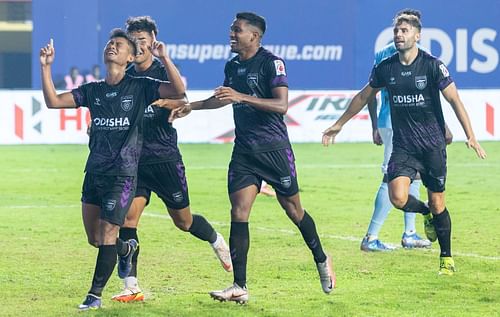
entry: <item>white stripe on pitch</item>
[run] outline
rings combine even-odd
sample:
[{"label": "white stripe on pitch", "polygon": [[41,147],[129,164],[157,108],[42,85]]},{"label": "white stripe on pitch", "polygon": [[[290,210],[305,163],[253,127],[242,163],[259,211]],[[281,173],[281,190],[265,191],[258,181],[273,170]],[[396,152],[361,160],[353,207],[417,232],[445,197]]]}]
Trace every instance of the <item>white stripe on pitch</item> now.
[{"label": "white stripe on pitch", "polygon": [[[487,260],[500,261],[500,256],[485,256],[477,254],[471,253],[467,253],[459,252],[454,250],[452,253],[457,256],[475,258]],[[290,230],[286,229],[278,229],[262,227],[258,227],[252,226],[252,229],[256,229],[260,231],[272,232],[275,233],[277,232],[289,235],[294,235],[298,234],[297,231]],[[325,238],[338,240],[351,241],[359,243],[360,239],[359,237],[345,236],[326,234],[321,234],[320,237]],[[160,218],[165,219],[172,219],[167,215],[144,212],[143,215],[150,217]],[[229,223],[224,223],[211,221],[211,224],[226,227],[230,225]],[[435,252],[439,252],[439,250],[419,249],[418,250]]]},{"label": "white stripe on pitch", "polygon": [[[13,209],[25,209],[48,208],[78,208],[82,205],[10,205],[8,206],[0,206],[0,209],[4,208]],[[458,256],[475,258],[487,260],[500,261],[500,256],[485,256],[472,253],[466,253],[455,251],[453,251],[453,254]],[[260,231],[271,232],[276,233],[277,232],[289,235],[296,235],[297,231],[290,230],[286,229],[279,229],[262,227],[258,227],[252,226],[252,228]],[[361,241],[359,237],[345,236],[326,234],[319,235],[324,238],[347,241],[357,242]],[[158,214],[154,213],[144,212],[143,215],[150,217],[166,219],[171,219],[169,215]],[[211,223],[219,226],[226,227],[230,225],[229,223],[214,222],[212,221]],[[440,252],[437,250],[429,250],[432,252]],[[394,245],[399,245],[397,244],[391,244]]]}]

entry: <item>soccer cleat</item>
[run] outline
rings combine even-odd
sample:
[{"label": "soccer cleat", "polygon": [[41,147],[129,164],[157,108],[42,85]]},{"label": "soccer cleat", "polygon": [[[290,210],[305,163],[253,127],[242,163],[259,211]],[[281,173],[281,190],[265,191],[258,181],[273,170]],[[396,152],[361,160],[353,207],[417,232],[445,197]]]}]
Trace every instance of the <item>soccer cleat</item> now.
[{"label": "soccer cleat", "polygon": [[433,245],[432,244],[429,240],[425,239],[422,239],[416,232],[412,234],[407,234],[405,231],[402,236],[401,244],[403,248],[429,248]]},{"label": "soccer cleat", "polygon": [[78,307],[80,311],[93,310],[95,310],[101,308],[102,303],[101,302],[101,298],[95,295],[91,294],[87,294],[87,295],[83,303],[78,306],[80,307]]},{"label": "soccer cleat", "polygon": [[227,301],[233,301],[239,304],[244,304],[248,302],[249,296],[248,291],[246,287],[241,287],[235,283],[227,288],[223,290],[213,291],[209,293],[214,300],[218,300],[222,302]]},{"label": "soccer cleat", "polygon": [[144,295],[140,289],[138,288],[125,288],[121,293],[114,295],[111,299],[114,301],[122,302],[124,303],[136,301],[143,301],[144,299]]},{"label": "soccer cleat", "polygon": [[432,215],[430,212],[429,214],[423,215],[424,219],[424,229],[427,239],[431,242],[433,242],[437,240],[437,234],[435,229],[433,220]]},{"label": "soccer cleat", "polygon": [[215,243],[211,244],[212,247],[216,255],[224,269],[228,272],[230,272],[233,270],[231,257],[229,248],[225,241],[223,237],[220,233],[217,233],[217,239]]},{"label": "soccer cleat", "polygon": [[365,236],[362,241],[360,247],[362,251],[370,252],[385,251],[390,251],[394,250],[394,248],[386,245],[383,243],[378,239],[369,240],[369,236]]},{"label": "soccer cleat", "polygon": [[127,242],[129,246],[129,251],[125,256],[121,256],[119,257],[118,270],[118,276],[123,279],[127,277],[130,272],[132,268],[132,258],[138,246],[138,242],[134,239],[128,239]]},{"label": "soccer cleat", "polygon": [[438,274],[441,275],[446,275],[450,276],[453,275],[456,270],[453,258],[451,257],[440,257],[440,268]]},{"label": "soccer cleat", "polygon": [[317,268],[319,275],[322,288],[325,293],[328,294],[335,288],[336,282],[336,276],[334,271],[331,257],[327,255],[327,260],[326,258],[325,262],[320,263],[316,263]]}]

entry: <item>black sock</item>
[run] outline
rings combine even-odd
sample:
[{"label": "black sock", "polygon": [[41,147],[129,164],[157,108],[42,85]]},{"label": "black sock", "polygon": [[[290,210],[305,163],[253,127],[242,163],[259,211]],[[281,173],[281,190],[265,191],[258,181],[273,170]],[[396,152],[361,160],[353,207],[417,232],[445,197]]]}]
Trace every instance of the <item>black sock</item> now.
[{"label": "black sock", "polygon": [[231,222],[230,236],[229,240],[233,269],[234,283],[238,284],[241,288],[242,287],[246,286],[246,278],[247,256],[249,248],[249,231],[248,222]]},{"label": "black sock", "polygon": [[433,215],[433,223],[436,230],[437,235],[440,246],[441,251],[440,256],[443,257],[451,257],[451,219],[448,211],[446,208],[443,212],[438,215]]},{"label": "black sock", "polygon": [[116,245],[102,245],[104,246],[99,246],[99,250],[97,258],[96,263],[94,274],[92,282],[92,286],[89,293],[100,297],[104,288],[112,273],[116,264],[117,260]]},{"label": "black sock", "polygon": [[123,240],[119,238],[117,238],[116,241],[116,247],[117,255],[120,256],[124,256],[128,254],[129,250],[129,245]]},{"label": "black sock", "polygon": [[322,248],[320,240],[316,230],[315,224],[313,220],[304,209],[304,214],[303,218],[299,224],[297,225],[302,235],[304,240],[311,251],[313,255],[315,263],[321,263],[325,261],[327,257]]},{"label": "black sock", "polygon": [[[139,241],[137,233],[137,228],[130,228],[122,227],[121,229],[120,227],[119,235],[120,239],[124,240],[125,241],[131,239],[135,239],[138,243]],[[140,244],[139,244],[133,256],[132,257],[132,268],[128,276],[138,277],[137,276],[137,268],[138,256],[140,249]]]},{"label": "black sock", "polygon": [[408,199],[406,204],[400,209],[404,211],[404,212],[421,213],[421,214],[426,215],[430,213],[429,209],[425,204],[425,203],[419,200],[413,196],[412,195],[408,195]]},{"label": "black sock", "polygon": [[195,214],[193,214],[193,221],[191,226],[188,231],[194,236],[204,241],[209,241],[207,242],[213,243],[216,241],[217,237],[216,231],[213,228],[203,216]]}]

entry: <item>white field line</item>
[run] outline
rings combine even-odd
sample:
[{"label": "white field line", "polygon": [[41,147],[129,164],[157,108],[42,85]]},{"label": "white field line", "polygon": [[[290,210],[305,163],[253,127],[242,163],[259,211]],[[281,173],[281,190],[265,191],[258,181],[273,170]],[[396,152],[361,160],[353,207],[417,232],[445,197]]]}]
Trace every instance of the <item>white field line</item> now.
[{"label": "white field line", "polygon": [[[457,256],[474,258],[486,260],[500,261],[500,256],[485,256],[477,254],[471,253],[467,253],[459,252],[453,249],[452,253]],[[350,241],[360,243],[361,239],[360,237],[345,236],[326,234],[321,234],[320,237],[323,238],[339,240]],[[296,235],[299,233],[296,231],[285,229],[278,229],[262,227],[258,227],[252,226],[252,229],[256,229],[256,230],[275,233],[277,232],[288,235]],[[158,214],[154,213],[144,212],[143,215],[150,217],[166,219],[171,219],[168,215]],[[212,224],[223,227],[227,227],[231,224],[211,221]],[[436,253],[440,250],[430,249],[432,250],[424,249],[422,250],[426,251],[430,251]],[[396,246],[398,244],[392,244],[392,246]]]},{"label": "white field line", "polygon": [[[20,209],[53,208],[80,208],[82,205],[9,205],[7,206],[0,206],[0,210],[5,208],[6,209]],[[487,260],[500,261],[500,256],[487,256],[471,253],[465,253],[454,250],[453,254],[457,256],[474,258]],[[320,234],[321,238],[324,238],[337,240],[350,241],[360,243],[360,237],[346,236],[328,234]],[[277,232],[288,235],[295,235],[299,233],[293,230],[283,229],[279,229],[262,227],[258,227],[252,226],[252,229],[268,232],[277,233]],[[149,217],[165,219],[170,220],[170,216],[162,214],[152,213],[148,212],[144,212],[143,215]],[[223,227],[227,227],[231,224],[211,221],[212,224]],[[393,243],[392,246],[396,246],[400,244],[397,243]],[[438,252],[440,251],[432,249],[431,252]],[[427,249],[423,249],[427,251]]]}]

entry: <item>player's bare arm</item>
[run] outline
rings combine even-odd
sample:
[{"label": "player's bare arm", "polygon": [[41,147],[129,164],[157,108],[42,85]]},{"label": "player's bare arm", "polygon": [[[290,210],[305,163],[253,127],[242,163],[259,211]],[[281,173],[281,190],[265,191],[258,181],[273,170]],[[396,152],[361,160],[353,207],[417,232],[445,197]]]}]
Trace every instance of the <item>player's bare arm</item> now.
[{"label": "player's bare arm", "polygon": [[377,117],[377,100],[375,97],[372,101],[368,102],[368,109],[371,121],[372,127],[372,135],[373,143],[376,145],[380,145],[384,144],[378,130]]},{"label": "player's bare arm", "polygon": [[166,108],[172,110],[177,108],[182,107],[187,103],[186,99],[175,99],[166,98],[162,99],[155,100],[155,101],[151,104],[159,107]]},{"label": "player's bare arm", "polygon": [[198,101],[191,103],[185,103],[183,106],[173,109],[169,117],[169,122],[173,122],[174,120],[179,119],[186,116],[193,110],[202,110],[217,109],[229,104],[231,102],[227,101],[219,100],[213,96],[205,100]]},{"label": "player's bare arm", "polygon": [[287,112],[288,106],[288,87],[277,87],[272,89],[273,98],[260,98],[245,94],[239,92],[229,87],[222,86],[215,89],[214,97],[222,101],[227,101],[231,103],[244,103],[252,106],[259,110],[284,114]]},{"label": "player's bare arm", "polygon": [[165,43],[157,40],[154,31],[152,34],[153,40],[151,48],[151,53],[161,61],[164,66],[168,76],[169,82],[160,85],[159,91],[162,98],[182,98],[185,94],[185,87],[182,81],[180,74],[178,70],[173,63],[168,55]]},{"label": "player's bare arm", "polygon": [[380,89],[376,89],[367,84],[362,90],[355,95],[345,112],[341,116],[333,125],[325,130],[323,134],[322,142],[324,146],[328,146],[330,143],[334,143],[336,135],[340,132],[345,123],[349,121],[352,117],[361,111],[366,104],[374,98],[376,94]]},{"label": "player's bare arm", "polygon": [[452,107],[458,119],[462,126],[467,138],[466,144],[468,148],[472,148],[476,153],[478,157],[482,159],[486,158],[486,152],[482,148],[478,141],[477,141],[471,125],[470,119],[460,98],[455,84],[452,83],[442,90],[442,94]]},{"label": "player's bare arm", "polygon": [[76,108],[76,104],[72,95],[70,92],[60,93],[62,94],[57,94],[53,81],[51,71],[51,66],[55,58],[55,51],[52,38],[50,42],[45,46],[41,48],[40,53],[40,59],[42,79],[42,88],[45,101],[47,108]]}]

